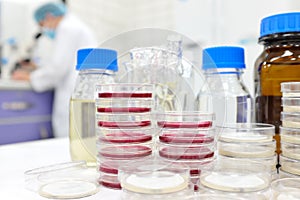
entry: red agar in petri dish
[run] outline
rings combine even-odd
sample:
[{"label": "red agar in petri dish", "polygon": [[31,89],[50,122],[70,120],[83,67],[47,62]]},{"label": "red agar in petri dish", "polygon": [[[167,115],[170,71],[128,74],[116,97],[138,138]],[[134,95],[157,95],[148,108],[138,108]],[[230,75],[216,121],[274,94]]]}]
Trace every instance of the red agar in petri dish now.
[{"label": "red agar in petri dish", "polygon": [[120,182],[118,180],[117,175],[116,177],[106,176],[108,175],[103,175],[99,178],[98,183],[101,185],[108,188],[115,189],[122,189]]},{"label": "red agar in petri dish", "polygon": [[208,128],[212,126],[212,121],[193,122],[171,122],[163,121],[159,121],[157,122],[158,126],[159,126],[163,128]]},{"label": "red agar in petri dish", "polygon": [[189,133],[179,133],[181,134],[171,133],[173,131],[169,131],[171,132],[169,133],[164,133],[158,137],[161,142],[167,143],[182,144],[204,144],[215,142],[214,141],[214,137],[203,134]]},{"label": "red agar in petri dish", "polygon": [[123,113],[127,112],[132,113],[139,113],[150,112],[151,110],[151,108],[143,107],[113,107],[115,108],[111,107],[108,107],[104,108],[98,107],[97,110],[97,112],[104,113]]},{"label": "red agar in petri dish", "polygon": [[152,150],[151,148],[147,146],[137,145],[131,145],[129,146],[114,146],[102,148],[99,152],[99,155],[105,157],[119,159],[131,159],[143,157],[147,156],[152,154]]},{"label": "red agar in petri dish", "polygon": [[162,157],[170,159],[190,160],[200,159],[211,158],[214,156],[214,152],[211,150],[207,148],[203,147],[188,147],[184,148],[180,147],[165,147],[160,150],[159,151],[159,155]]},{"label": "red agar in petri dish", "polygon": [[115,164],[107,162],[103,163],[101,163],[99,167],[99,171],[102,172],[110,174],[114,174],[117,175],[118,173],[118,166]]},{"label": "red agar in petri dish", "polygon": [[151,125],[151,121],[150,120],[147,120],[143,121],[123,121],[119,122],[103,121],[98,121],[98,125],[99,127],[116,128],[134,127],[144,127],[149,126]]},{"label": "red agar in petri dish", "polygon": [[141,132],[141,133],[136,132],[132,133],[128,132],[120,132],[118,133],[111,133],[107,134],[104,136],[100,136],[99,139],[100,142],[113,143],[140,143],[147,142],[152,140],[152,136],[150,135],[145,134]]},{"label": "red agar in petri dish", "polygon": [[113,93],[109,92],[104,92],[102,93],[98,93],[98,97],[101,98],[152,98],[152,93],[138,93],[126,92],[122,92],[116,93],[118,92]]}]

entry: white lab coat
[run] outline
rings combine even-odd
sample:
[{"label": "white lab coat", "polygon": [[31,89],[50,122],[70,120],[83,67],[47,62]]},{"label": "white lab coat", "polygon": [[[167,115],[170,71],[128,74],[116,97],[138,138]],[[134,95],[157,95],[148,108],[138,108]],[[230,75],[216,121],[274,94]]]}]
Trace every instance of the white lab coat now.
[{"label": "white lab coat", "polygon": [[96,40],[90,29],[77,18],[70,14],[66,14],[56,29],[56,35],[54,40],[53,53],[51,60],[44,66],[39,67],[38,69],[31,73],[30,78],[31,84],[34,90],[38,92],[42,92],[50,89],[54,89],[55,93],[54,99],[52,120],[54,135],[56,137],[66,137],[69,133],[69,103],[71,95],[74,89],[77,73],[75,69],[77,50],[81,48],[91,47],[93,48],[97,47]]}]

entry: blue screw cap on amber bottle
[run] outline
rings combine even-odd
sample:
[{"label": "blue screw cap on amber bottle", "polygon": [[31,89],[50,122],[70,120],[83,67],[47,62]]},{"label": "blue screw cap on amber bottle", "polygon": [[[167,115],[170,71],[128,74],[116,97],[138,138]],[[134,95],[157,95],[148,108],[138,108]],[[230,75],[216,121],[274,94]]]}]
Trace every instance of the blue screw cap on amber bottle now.
[{"label": "blue screw cap on amber bottle", "polygon": [[300,12],[293,12],[289,13],[286,13],[273,15],[262,19],[260,27],[260,37],[261,37],[272,34],[281,33],[296,32],[300,32]]}]

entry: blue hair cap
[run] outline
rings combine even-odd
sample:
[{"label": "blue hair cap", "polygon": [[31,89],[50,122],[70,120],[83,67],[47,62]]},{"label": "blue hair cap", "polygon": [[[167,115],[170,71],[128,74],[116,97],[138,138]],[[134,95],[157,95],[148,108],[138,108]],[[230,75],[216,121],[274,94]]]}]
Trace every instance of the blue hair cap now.
[{"label": "blue hair cap", "polygon": [[54,16],[61,16],[65,15],[67,8],[66,10],[66,6],[62,3],[48,3],[46,4],[45,4],[36,9],[36,11],[34,13],[34,19],[38,22],[44,20],[47,14],[50,13]]}]

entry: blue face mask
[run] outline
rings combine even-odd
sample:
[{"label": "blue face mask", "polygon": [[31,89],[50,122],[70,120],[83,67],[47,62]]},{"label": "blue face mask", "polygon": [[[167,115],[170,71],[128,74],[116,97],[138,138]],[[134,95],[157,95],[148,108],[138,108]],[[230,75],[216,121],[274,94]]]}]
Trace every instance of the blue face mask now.
[{"label": "blue face mask", "polygon": [[54,39],[56,35],[56,34],[55,30],[47,28],[43,28],[42,31],[44,35],[51,39]]}]

